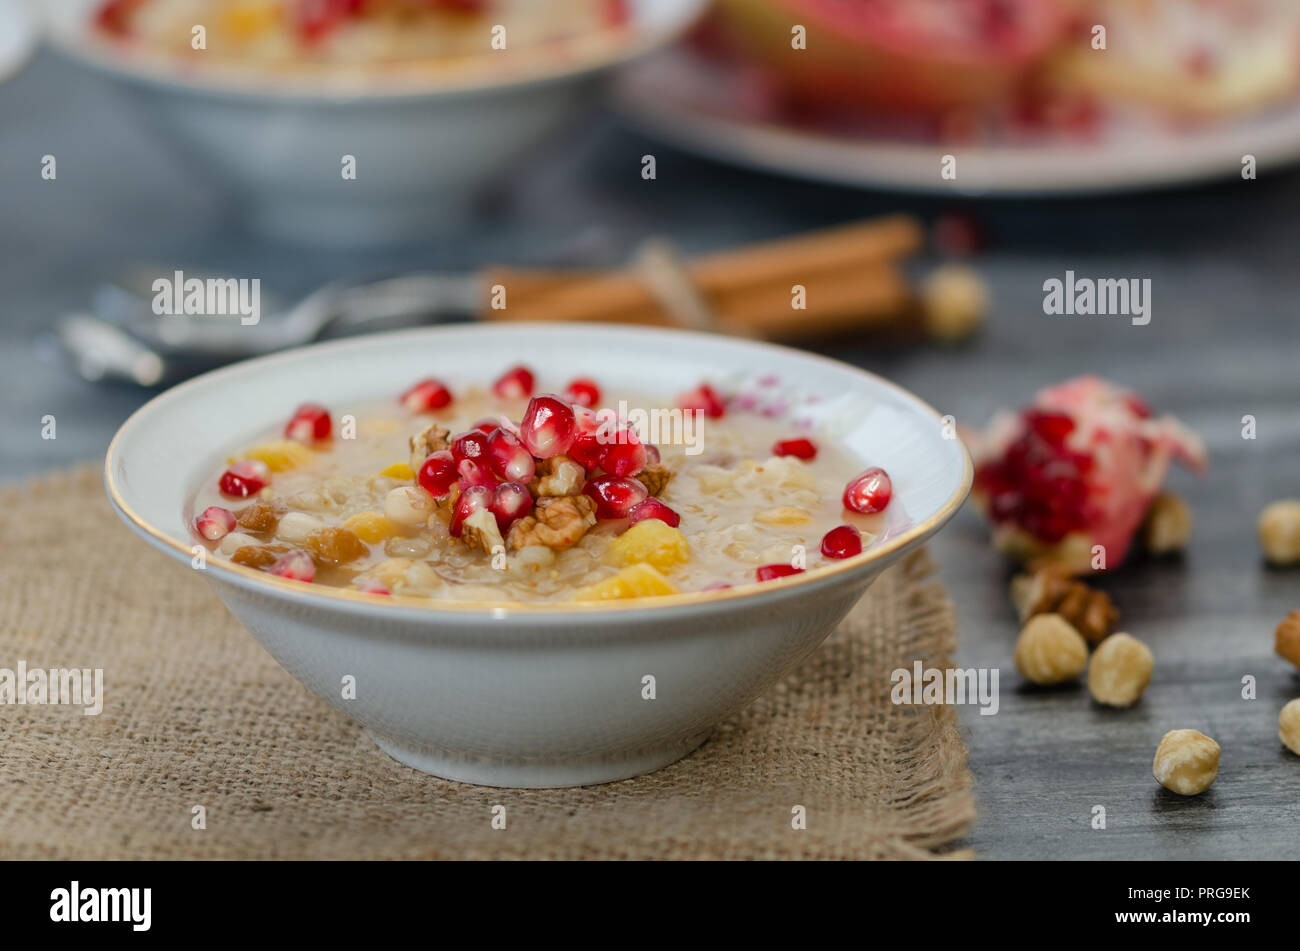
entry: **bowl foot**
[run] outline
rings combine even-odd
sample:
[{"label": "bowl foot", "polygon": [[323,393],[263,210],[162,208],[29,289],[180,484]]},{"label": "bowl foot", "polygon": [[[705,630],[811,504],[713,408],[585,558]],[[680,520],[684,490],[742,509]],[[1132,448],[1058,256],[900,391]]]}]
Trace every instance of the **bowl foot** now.
[{"label": "bowl foot", "polygon": [[382,750],[398,761],[417,770],[445,779],[476,785],[506,788],[557,788],[599,784],[630,778],[662,768],[682,758],[699,747],[711,733],[711,728],[676,745],[648,750],[640,749],[623,756],[615,754],[584,759],[544,762],[479,758],[456,754],[371,733],[371,737]]}]

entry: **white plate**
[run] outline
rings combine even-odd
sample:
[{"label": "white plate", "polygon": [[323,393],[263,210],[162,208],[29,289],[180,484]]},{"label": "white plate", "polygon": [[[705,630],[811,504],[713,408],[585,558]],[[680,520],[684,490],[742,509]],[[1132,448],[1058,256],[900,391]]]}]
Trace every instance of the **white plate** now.
[{"label": "white plate", "polygon": [[[1300,159],[1300,103],[1253,117],[1177,130],[1125,121],[1105,130],[1101,141],[1034,145],[968,146],[905,143],[883,139],[839,137],[763,120],[729,107],[717,71],[704,68],[695,58],[674,49],[628,69],[620,78],[612,95],[615,108],[634,125],[677,146],[718,159],[781,174],[853,186],[921,192],[1000,196],[1092,193],[1184,184],[1241,175],[1244,155],[1254,155],[1260,171]],[[957,180],[948,182],[940,177],[941,158],[948,153],[957,156]]]}]

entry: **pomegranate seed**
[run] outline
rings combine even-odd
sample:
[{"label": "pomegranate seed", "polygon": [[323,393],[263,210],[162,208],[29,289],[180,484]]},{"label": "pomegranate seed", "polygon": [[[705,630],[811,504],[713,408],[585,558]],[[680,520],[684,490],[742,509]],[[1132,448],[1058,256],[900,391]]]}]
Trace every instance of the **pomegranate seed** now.
[{"label": "pomegranate seed", "polygon": [[266,570],[269,574],[287,579],[308,582],[313,582],[315,575],[315,565],[308,553],[301,550],[293,550],[281,556],[272,564]]},{"label": "pomegranate seed", "polygon": [[599,464],[608,473],[618,476],[634,476],[645,468],[647,461],[647,454],[639,439],[632,430],[626,429],[619,433],[615,441],[603,446]]},{"label": "pomegranate seed", "polygon": [[233,513],[226,509],[218,506],[210,506],[204,510],[196,520],[195,527],[199,534],[211,541],[219,541],[236,528],[237,520]]},{"label": "pomegranate seed", "polygon": [[726,590],[732,588],[732,585],[724,582],[714,582],[699,590],[704,591],[709,591]]},{"label": "pomegranate seed", "polygon": [[841,525],[827,532],[821,543],[821,551],[824,556],[834,559],[843,559],[860,554],[863,549],[861,535],[856,528],[846,525]]},{"label": "pomegranate seed", "polygon": [[455,503],[448,533],[453,537],[461,538],[464,520],[477,511],[490,508],[493,500],[493,490],[482,484],[474,484],[462,488],[461,492]]},{"label": "pomegranate seed", "polygon": [[328,411],[318,404],[302,404],[295,412],[286,426],[284,433],[286,438],[305,443],[329,439],[332,429],[331,421]]},{"label": "pomegranate seed", "polygon": [[794,567],[789,564],[771,564],[758,567],[756,571],[756,577],[759,582],[764,582],[797,574],[803,573],[804,569]]},{"label": "pomegranate seed", "polygon": [[580,435],[596,433],[600,427],[600,419],[596,413],[585,407],[574,406],[575,418],[575,432]]},{"label": "pomegranate seed", "polygon": [[497,420],[486,418],[475,423],[472,429],[476,430],[485,434],[490,434],[494,429],[498,428],[500,424]]},{"label": "pomegranate seed", "polygon": [[451,444],[451,452],[457,461],[465,459],[483,460],[487,452],[488,435],[475,427],[454,437]]},{"label": "pomegranate seed", "polygon": [[369,580],[358,586],[358,590],[363,593],[384,596],[391,596],[390,590],[380,582],[373,580]]},{"label": "pomegranate seed", "polygon": [[843,503],[846,508],[862,514],[874,514],[884,509],[890,502],[892,495],[892,483],[886,472],[878,467],[872,467],[848,483],[843,494]]},{"label": "pomegranate seed", "polygon": [[589,408],[593,407],[600,401],[600,389],[594,381],[588,378],[579,378],[572,381],[564,391],[565,398],[575,405]]},{"label": "pomegranate seed", "polygon": [[534,374],[527,368],[521,365],[512,368],[496,381],[493,388],[495,394],[504,399],[523,399],[531,396],[534,388]]},{"label": "pomegranate seed", "polygon": [[817,453],[817,447],[812,441],[806,438],[796,438],[776,442],[771,450],[775,456],[792,456],[806,460],[811,460],[815,458]]},{"label": "pomegranate seed", "polygon": [[647,456],[647,464],[658,464],[661,460],[661,455],[659,449],[654,444],[646,443],[645,448]]},{"label": "pomegranate seed", "polygon": [[576,418],[572,407],[560,397],[553,394],[542,394],[531,399],[520,425],[520,435],[524,445],[533,456],[543,459],[549,458],[566,452],[574,440],[576,429]]},{"label": "pomegranate seed", "polygon": [[445,407],[452,402],[452,395],[449,389],[440,381],[432,377],[419,382],[402,394],[399,401],[412,412],[419,413],[427,412]]},{"label": "pomegranate seed", "polygon": [[462,492],[469,486],[478,485],[493,489],[500,481],[485,462],[471,459],[464,459],[457,463],[459,481]]},{"label": "pomegranate seed", "polygon": [[679,514],[657,498],[647,498],[633,506],[628,515],[631,525],[646,519],[657,519],[672,527],[678,527],[680,520]]},{"label": "pomegranate seed", "polygon": [[526,485],[520,482],[508,481],[496,487],[491,504],[491,509],[496,518],[499,530],[504,534],[515,520],[528,514],[533,508],[533,498]]},{"label": "pomegranate seed", "polygon": [[723,417],[725,412],[725,404],[715,390],[707,383],[703,383],[696,388],[678,396],[677,401],[681,408],[701,411],[706,417],[717,418]]},{"label": "pomegranate seed", "polygon": [[219,480],[219,489],[223,495],[242,498],[256,494],[268,486],[271,480],[269,467],[263,462],[256,460],[245,460],[232,465],[223,473]]},{"label": "pomegranate seed", "polygon": [[610,475],[602,475],[588,481],[583,489],[583,493],[592,498],[596,505],[596,514],[598,518],[607,519],[623,518],[628,516],[632,508],[646,499],[648,492],[646,488],[641,482],[629,478]]},{"label": "pomegranate seed", "polygon": [[422,465],[417,475],[418,484],[435,497],[445,497],[460,477],[456,459],[450,450],[440,450],[431,454]]},{"label": "pomegranate seed", "polygon": [[570,446],[567,454],[589,472],[597,468],[606,447],[602,444],[594,433],[585,433],[577,436]]},{"label": "pomegranate seed", "polygon": [[535,471],[535,460],[518,436],[498,426],[487,439],[487,452],[485,461],[497,476],[507,482],[520,482],[526,484],[533,478]]}]

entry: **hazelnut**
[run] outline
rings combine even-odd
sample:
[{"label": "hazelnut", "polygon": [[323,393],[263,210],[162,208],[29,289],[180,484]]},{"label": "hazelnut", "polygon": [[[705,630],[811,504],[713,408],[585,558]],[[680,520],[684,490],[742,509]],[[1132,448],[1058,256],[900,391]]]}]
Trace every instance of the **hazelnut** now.
[{"label": "hazelnut", "polygon": [[1300,669],[1300,611],[1292,611],[1277,627],[1275,633],[1275,649],[1276,653]]},{"label": "hazelnut", "polygon": [[1117,632],[1101,642],[1094,653],[1089,666],[1087,681],[1090,693],[1097,702],[1116,707],[1129,707],[1140,698],[1150,681],[1153,668],[1153,657],[1146,645],[1126,633]]},{"label": "hazelnut", "polygon": [[1190,509],[1181,497],[1171,493],[1162,493],[1153,501],[1145,519],[1142,530],[1144,542],[1148,551],[1157,555],[1172,554],[1185,548],[1192,533],[1193,521]]},{"label": "hazelnut", "polygon": [[932,338],[946,342],[954,342],[970,336],[983,324],[989,305],[989,293],[987,283],[974,269],[963,265],[947,264],[936,269],[923,280],[920,291],[924,329]]},{"label": "hazelnut", "polygon": [[1279,715],[1279,738],[1287,748],[1295,754],[1300,755],[1300,697],[1290,701],[1283,707]]},{"label": "hazelnut", "polygon": [[1088,661],[1088,649],[1086,641],[1070,623],[1058,614],[1034,615],[1025,625],[1015,646],[1014,661],[1019,672],[1029,681],[1044,685],[1062,683],[1076,678],[1083,673]]},{"label": "hazelnut", "polygon": [[1258,522],[1258,532],[1260,544],[1267,559],[1272,564],[1283,566],[1300,562],[1300,500],[1288,499],[1273,502],[1261,512]]},{"label": "hazelnut", "polygon": [[1164,787],[1180,795],[1190,796],[1202,793],[1214,782],[1217,776],[1221,749],[1217,742],[1196,730],[1182,729],[1170,731],[1164,735],[1157,749],[1153,763],[1153,776]]}]

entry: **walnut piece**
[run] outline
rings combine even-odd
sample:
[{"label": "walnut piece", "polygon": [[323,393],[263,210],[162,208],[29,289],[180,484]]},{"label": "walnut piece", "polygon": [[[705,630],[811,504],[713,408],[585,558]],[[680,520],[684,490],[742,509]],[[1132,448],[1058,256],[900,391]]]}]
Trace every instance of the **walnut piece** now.
[{"label": "walnut piece", "polygon": [[650,463],[635,478],[645,486],[650,496],[656,497],[660,495],[674,474],[672,470],[660,463]]},{"label": "walnut piece", "polygon": [[1185,548],[1192,534],[1193,521],[1190,509],[1181,497],[1172,493],[1162,493],[1153,500],[1142,527],[1142,536],[1148,551],[1156,555],[1172,554]]},{"label": "walnut piece", "polygon": [[579,495],[585,482],[586,472],[582,465],[564,455],[538,461],[534,478],[528,486],[535,497],[558,497]]},{"label": "walnut piece", "polygon": [[505,549],[505,543],[500,533],[495,516],[489,508],[477,509],[462,522],[462,540],[469,548],[478,548],[489,555]]},{"label": "walnut piece", "polygon": [[1126,633],[1118,632],[1105,639],[1094,652],[1088,671],[1087,682],[1090,693],[1097,702],[1110,706],[1123,707],[1131,706],[1140,698],[1150,681],[1153,668],[1153,657],[1146,645]]},{"label": "walnut piece", "polygon": [[1275,633],[1275,650],[1278,655],[1289,661],[1300,669],[1300,611],[1291,611],[1288,615],[1277,627]]},{"label": "walnut piece", "polygon": [[1037,615],[1051,613],[1061,615],[1092,644],[1098,644],[1111,633],[1119,619],[1119,613],[1107,594],[1071,577],[1063,568],[1045,566],[1030,574],[1019,575],[1011,582],[1011,598],[1018,611],[1022,623]]},{"label": "walnut piece", "polygon": [[1180,795],[1190,796],[1205,792],[1217,777],[1221,749],[1218,743],[1196,730],[1182,729],[1166,732],[1159,745],[1153,763],[1153,776],[1164,787]]},{"label": "walnut piece", "polygon": [[236,517],[237,523],[246,530],[259,533],[270,533],[276,530],[281,516],[286,512],[287,508],[283,502],[275,502],[264,499],[259,499],[237,512]]},{"label": "walnut piece", "polygon": [[1088,647],[1084,639],[1068,621],[1059,615],[1048,613],[1032,617],[1024,627],[1015,646],[1014,661],[1017,668],[1025,679],[1037,684],[1048,685],[1074,680],[1082,674],[1088,662]]},{"label": "walnut piece", "polygon": [[433,452],[449,448],[450,444],[449,437],[451,432],[446,428],[435,423],[410,438],[409,443],[411,451],[410,460],[410,468],[418,473],[424,462]]},{"label": "walnut piece", "polygon": [[567,549],[577,543],[596,522],[594,502],[586,495],[559,497],[543,497],[538,499],[531,515],[516,520],[509,533],[510,547],[517,551],[530,545],[538,545],[557,550]]}]

